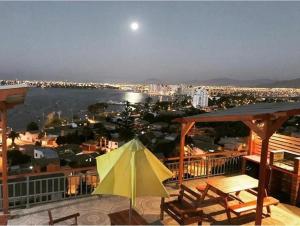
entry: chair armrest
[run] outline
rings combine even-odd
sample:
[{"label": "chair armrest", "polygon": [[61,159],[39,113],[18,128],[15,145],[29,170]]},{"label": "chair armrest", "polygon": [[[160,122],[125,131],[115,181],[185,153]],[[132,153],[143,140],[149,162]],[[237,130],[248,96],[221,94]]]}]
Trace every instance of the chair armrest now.
[{"label": "chair armrest", "polygon": [[178,197],[180,195],[178,194],[171,194],[168,196],[173,197]]},{"label": "chair armrest", "polygon": [[53,224],[58,223],[62,221],[64,221],[70,219],[74,219],[72,218],[78,219],[76,218],[80,216],[80,214],[78,213],[74,213],[76,214],[73,214],[59,218],[53,220],[52,224],[53,222]]}]

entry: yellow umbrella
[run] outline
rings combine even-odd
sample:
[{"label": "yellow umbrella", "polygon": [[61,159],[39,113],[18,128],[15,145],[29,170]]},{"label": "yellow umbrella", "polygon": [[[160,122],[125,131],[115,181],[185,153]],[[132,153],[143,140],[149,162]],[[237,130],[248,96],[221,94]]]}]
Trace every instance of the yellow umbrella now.
[{"label": "yellow umbrella", "polygon": [[124,196],[130,198],[131,202],[131,205],[135,206],[136,197],[145,196],[149,196],[168,197],[169,195],[162,182],[163,181],[173,176],[172,172],[161,163],[138,139],[133,139],[119,148],[96,158],[97,162],[97,168],[100,179],[100,182],[92,194],[110,194]]}]

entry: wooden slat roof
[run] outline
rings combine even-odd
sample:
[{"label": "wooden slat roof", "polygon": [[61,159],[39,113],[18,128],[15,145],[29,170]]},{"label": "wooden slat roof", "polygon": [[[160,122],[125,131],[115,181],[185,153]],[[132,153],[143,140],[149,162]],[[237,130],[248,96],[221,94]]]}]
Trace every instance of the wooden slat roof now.
[{"label": "wooden slat roof", "polygon": [[180,118],[178,118],[174,121],[181,122],[203,122],[226,121],[235,121],[254,120],[267,119],[265,118],[284,116],[292,116],[300,113],[300,102],[280,102],[276,103],[261,103],[246,105],[241,106],[207,113],[191,116]]}]

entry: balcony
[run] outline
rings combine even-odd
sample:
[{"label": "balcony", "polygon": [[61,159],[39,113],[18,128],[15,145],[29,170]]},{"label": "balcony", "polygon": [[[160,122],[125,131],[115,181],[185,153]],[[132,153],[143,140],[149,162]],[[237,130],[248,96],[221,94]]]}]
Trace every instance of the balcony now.
[{"label": "balcony", "polygon": [[[85,168],[64,170],[53,173],[38,173],[10,176],[8,184],[9,198],[9,206],[11,209],[18,208],[27,208],[42,204],[56,201],[60,201],[89,196],[97,185],[98,179],[95,167],[87,167]],[[231,175],[241,171],[242,153],[228,153],[223,155],[209,154],[197,156],[190,156],[185,159],[184,164],[184,181],[192,180],[222,175]],[[178,158],[170,158],[164,160],[164,164],[173,172],[174,177],[165,182],[167,184],[173,183],[178,181],[179,167],[179,162]],[[0,200],[0,207],[2,207],[2,197]],[[0,188],[0,194],[2,191],[2,185]]]},{"label": "balcony", "polygon": [[[80,224],[100,225],[98,224],[110,225],[108,214],[122,210],[128,209],[129,205],[128,199],[115,196],[90,196],[86,197],[58,202],[48,203],[30,208],[11,210],[12,219],[9,220],[9,225],[16,225],[20,224],[33,225],[41,225],[48,224],[49,218],[48,220],[47,210],[52,208],[52,212],[55,217],[61,217],[72,213],[79,212],[80,216],[78,220]],[[137,198],[137,204],[136,211],[142,215],[149,224],[158,224],[173,225],[177,223],[166,214],[162,223],[159,219],[160,209],[160,198],[145,197]],[[280,204],[277,206],[272,207],[272,217],[267,217],[263,219],[263,225],[297,225],[300,221],[300,209],[290,205],[284,204]],[[203,206],[203,211],[208,217],[205,218],[203,224],[206,225],[224,225],[228,224],[226,214],[223,207],[221,205],[209,198],[204,201]],[[238,217],[234,216],[232,219],[232,224],[243,225],[254,225],[255,217],[255,213],[254,212]],[[204,184],[205,179],[197,179],[184,182],[191,188],[195,188],[195,185]],[[254,199],[250,194],[242,192],[241,197],[246,200]],[[174,183],[171,183],[166,186],[170,193],[175,193]],[[226,177],[223,175],[219,176],[219,178]],[[214,192],[209,195],[215,196]],[[73,222],[65,222],[65,224]]]},{"label": "balcony", "polygon": [[[81,169],[62,172],[55,174],[44,173],[39,175],[15,176],[11,177],[9,183],[9,199],[11,219],[9,221],[10,225],[26,224],[30,225],[37,224],[48,224],[49,220],[47,210],[51,209],[54,217],[57,218],[70,214],[80,212],[79,224],[89,224],[93,225],[105,224],[110,225],[110,220],[108,214],[123,210],[128,209],[129,205],[128,199],[115,196],[92,196],[90,195],[96,185],[98,178],[93,168],[81,168]],[[206,179],[212,177],[221,178],[238,174],[241,168],[242,155],[234,155],[222,156],[210,155],[212,156],[187,157],[184,162],[184,184],[193,189],[200,184],[205,184]],[[162,222],[159,220],[160,208],[160,198],[150,197],[142,197],[137,199],[137,206],[136,211],[145,218],[148,223],[155,224],[161,224],[172,225],[177,223],[174,220],[165,214],[165,218]],[[272,207],[272,217],[267,217],[263,219],[263,224],[295,224],[300,221],[300,208],[282,203],[277,206]],[[224,207],[210,197],[205,200],[203,204],[203,210],[207,217],[204,220],[204,225],[211,225],[228,224],[227,218]],[[177,193],[176,184],[178,180],[178,159],[174,158],[165,160],[166,166],[174,172],[174,177],[166,182],[166,186],[170,193]],[[238,217],[234,216],[231,223],[234,224],[245,225],[254,224],[255,218],[255,213],[254,212]],[[246,201],[255,199],[256,198],[246,192],[241,192],[242,199]],[[217,197],[213,192],[209,192],[210,196]]]}]

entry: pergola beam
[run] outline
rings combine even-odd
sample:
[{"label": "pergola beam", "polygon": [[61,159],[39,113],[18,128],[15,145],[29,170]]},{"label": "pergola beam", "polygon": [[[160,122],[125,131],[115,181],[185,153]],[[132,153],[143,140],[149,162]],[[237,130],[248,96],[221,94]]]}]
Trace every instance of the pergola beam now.
[{"label": "pergola beam", "polygon": [[268,134],[270,138],[283,124],[285,122],[288,120],[289,116],[281,116],[283,117],[278,117],[278,118],[272,121],[272,123],[268,129]]},{"label": "pergola beam", "polygon": [[257,124],[256,124],[252,121],[241,121],[247,126],[254,132],[259,136],[262,137],[264,136],[264,130],[263,132],[262,128],[258,127]]}]

